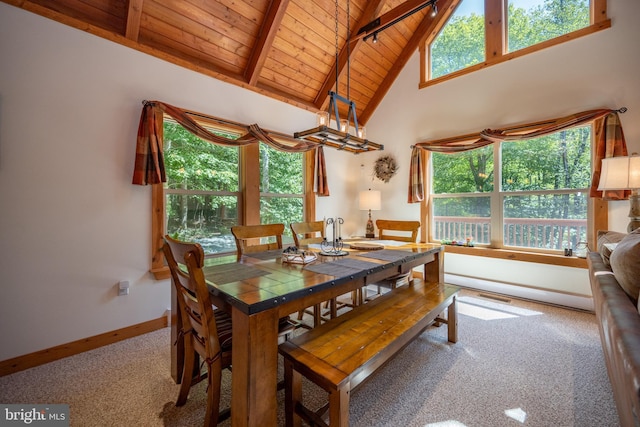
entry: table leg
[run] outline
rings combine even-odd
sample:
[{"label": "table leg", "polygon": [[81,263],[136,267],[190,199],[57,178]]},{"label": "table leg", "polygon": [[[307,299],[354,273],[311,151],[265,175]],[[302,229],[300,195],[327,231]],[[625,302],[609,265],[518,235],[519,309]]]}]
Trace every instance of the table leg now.
[{"label": "table leg", "polygon": [[448,341],[454,343],[458,342],[458,335],[457,326],[458,322],[457,309],[457,301],[455,295],[452,301],[448,308],[447,318],[448,332]]},{"label": "table leg", "polygon": [[424,264],[424,283],[444,283],[444,251],[438,251],[433,254],[434,258],[433,261]]},{"label": "table leg", "polygon": [[232,365],[232,426],[275,426],[277,422],[277,404],[276,395],[277,389],[278,339],[278,315],[276,310],[267,310],[250,316],[233,307],[232,312],[233,332]]}]

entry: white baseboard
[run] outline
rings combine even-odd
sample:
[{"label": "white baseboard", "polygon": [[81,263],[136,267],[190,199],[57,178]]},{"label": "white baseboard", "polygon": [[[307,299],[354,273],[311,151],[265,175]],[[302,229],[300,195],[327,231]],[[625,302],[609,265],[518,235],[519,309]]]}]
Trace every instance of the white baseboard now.
[{"label": "white baseboard", "polygon": [[593,312],[594,306],[592,297],[533,288],[517,285],[451,274],[445,274],[445,282],[464,287],[504,295],[562,306]]}]

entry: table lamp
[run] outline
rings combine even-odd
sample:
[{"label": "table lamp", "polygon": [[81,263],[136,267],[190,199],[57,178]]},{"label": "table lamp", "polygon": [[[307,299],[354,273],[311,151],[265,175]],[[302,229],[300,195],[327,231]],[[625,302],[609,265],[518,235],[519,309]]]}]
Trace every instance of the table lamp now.
[{"label": "table lamp", "polygon": [[611,190],[631,190],[631,194],[629,198],[630,204],[630,209],[629,213],[630,221],[626,230],[630,232],[640,227],[640,197],[639,193],[640,185],[640,156],[635,155],[606,158],[602,160],[601,174],[598,189],[602,191]]},{"label": "table lamp", "polygon": [[365,191],[361,191],[359,194],[359,210],[368,210],[368,220],[366,226],[366,232],[365,237],[370,238],[375,238],[374,227],[373,222],[371,216],[371,210],[381,210],[381,195],[380,191],[373,191],[370,189]]}]

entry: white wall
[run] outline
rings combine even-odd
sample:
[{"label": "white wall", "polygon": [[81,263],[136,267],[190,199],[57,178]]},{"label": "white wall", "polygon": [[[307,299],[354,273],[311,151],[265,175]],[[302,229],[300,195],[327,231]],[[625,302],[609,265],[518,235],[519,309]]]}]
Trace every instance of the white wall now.
[{"label": "white wall", "polygon": [[[165,62],[0,2],[0,288],[0,360],[6,359],[160,317],[169,305],[169,281],[154,281],[150,275],[150,188],[131,185],[137,127],[143,99],[158,99],[193,110],[291,133],[301,124],[307,128],[315,124],[315,116],[308,112]],[[118,298],[115,284],[124,278],[131,281],[130,295]],[[346,156],[329,153],[336,164]],[[339,190],[339,182],[331,182]]]},{"label": "white wall", "polygon": [[[143,99],[157,99],[202,112],[289,133],[315,125],[314,114],[173,65],[0,2],[0,282],[0,361],[160,317],[169,305],[169,281],[154,281],[150,275],[150,188],[131,185],[137,125]],[[546,118],[594,107],[629,107],[622,119],[628,141],[640,149],[639,66],[637,43],[640,39],[640,30],[634,27],[633,17],[639,15],[640,4],[633,0],[618,0],[608,8],[613,20],[612,29],[430,88],[418,91],[418,62],[414,56],[367,126],[370,139],[386,145],[386,152],[395,154],[401,169],[388,185],[371,179],[371,167],[379,152],[356,156],[326,149],[331,196],[317,200],[317,218],[339,216],[345,217],[344,235],[363,233],[366,214],[357,208],[357,192],[370,187],[383,191],[384,209],[373,217],[416,218],[420,208],[406,203],[409,145],[421,139],[450,135],[503,124]],[[122,279],[131,280],[131,295],[118,298],[115,284]],[[616,207],[612,223],[624,230],[626,209]],[[455,269],[454,256],[447,256],[447,269]],[[598,86],[596,79],[607,79]]]},{"label": "white wall", "polygon": [[[375,180],[374,188],[383,192],[383,210],[375,213],[375,217],[419,218],[419,204],[406,204],[407,193],[410,145],[419,141],[458,135],[501,126],[548,119],[594,108],[629,108],[625,114],[620,115],[630,152],[640,152],[640,34],[637,18],[640,14],[640,3],[636,0],[608,1],[612,28],[433,86],[419,90],[419,54],[413,56],[367,125],[367,132],[375,142],[385,144],[385,150],[395,154],[400,164],[400,173],[387,184]],[[451,274],[474,277],[535,288],[555,290],[581,295],[590,295],[587,270],[482,258],[448,253],[445,257],[445,271]],[[609,203],[609,229],[626,232],[629,201]],[[369,153],[368,170],[377,156]],[[352,169],[362,159],[351,159]]]}]

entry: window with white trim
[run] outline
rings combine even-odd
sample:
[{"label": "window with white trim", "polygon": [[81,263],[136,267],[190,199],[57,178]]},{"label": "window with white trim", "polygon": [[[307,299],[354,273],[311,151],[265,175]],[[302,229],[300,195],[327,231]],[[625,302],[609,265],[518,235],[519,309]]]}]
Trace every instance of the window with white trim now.
[{"label": "window with white trim", "polygon": [[539,138],[516,142],[505,142],[455,154],[431,153],[431,239],[447,243],[485,245],[490,247],[548,252],[561,252],[566,248],[575,248],[578,243],[587,240],[588,218],[588,189],[590,182],[591,164],[592,126],[582,126]]}]

